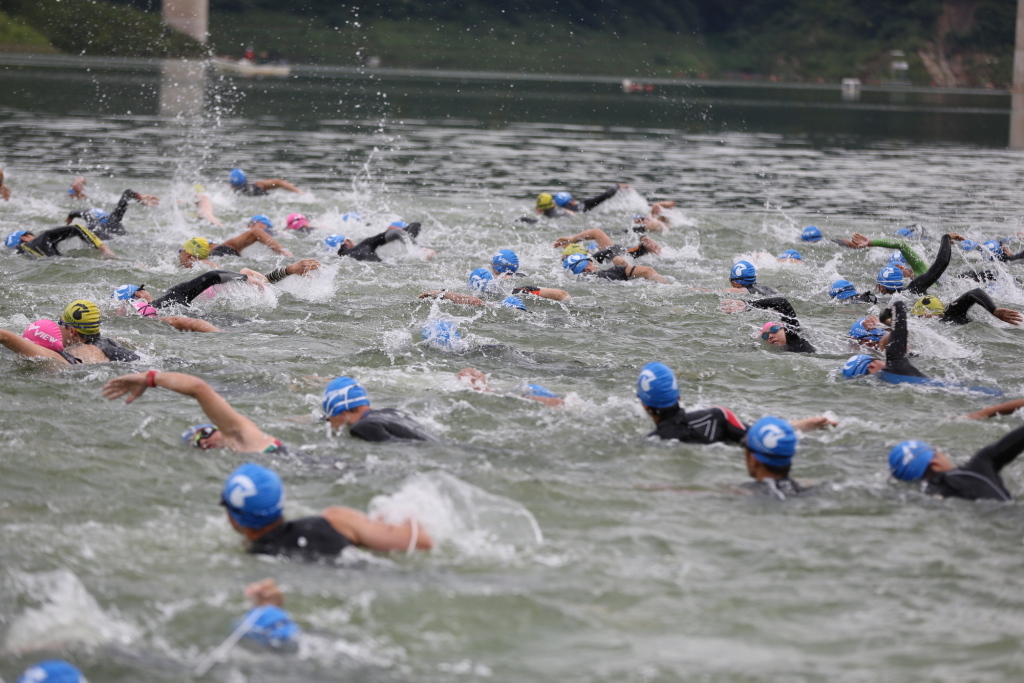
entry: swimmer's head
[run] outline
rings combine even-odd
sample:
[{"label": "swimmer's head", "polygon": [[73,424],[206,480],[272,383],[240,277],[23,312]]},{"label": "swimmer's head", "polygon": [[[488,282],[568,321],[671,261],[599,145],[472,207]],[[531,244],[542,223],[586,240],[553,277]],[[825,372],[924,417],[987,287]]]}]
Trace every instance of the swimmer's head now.
[{"label": "swimmer's head", "polygon": [[979,243],[973,240],[966,239],[961,242],[961,247],[964,252],[980,249]]},{"label": "swimmer's head", "polygon": [[494,286],[494,279],[492,274],[487,268],[477,268],[470,273],[468,281],[470,289],[476,292],[486,292]]},{"label": "swimmer's head", "polygon": [[658,409],[671,407],[678,404],[679,398],[678,384],[673,372],[665,364],[658,362],[652,362],[645,365],[638,376],[637,387],[637,396],[643,405]]},{"label": "swimmer's head", "polygon": [[400,220],[392,222],[388,227],[387,230],[398,229],[403,229],[408,227],[408,224],[403,221]]},{"label": "swimmer's head", "polygon": [[514,273],[518,270],[519,264],[519,260],[517,254],[513,251],[509,249],[501,249],[491,257],[491,264],[496,273]]},{"label": "swimmer's head", "polygon": [[24,230],[17,230],[8,235],[5,240],[5,246],[9,248],[16,248],[24,241],[28,241],[22,238],[28,236],[32,236],[31,232]]},{"label": "swimmer's head", "polygon": [[900,228],[895,232],[896,236],[909,238],[914,236],[914,232],[909,228]]},{"label": "swimmer's head", "polygon": [[888,265],[879,271],[876,280],[877,284],[882,291],[887,292],[897,292],[902,290],[903,286],[903,273],[896,265]]},{"label": "swimmer's head", "polygon": [[822,238],[822,234],[819,228],[812,225],[804,228],[801,234],[801,239],[806,242],[819,242]]},{"label": "swimmer's head", "polygon": [[573,254],[586,255],[589,253],[588,249],[581,243],[571,243],[563,249],[562,254],[563,258]]},{"label": "swimmer's head", "polygon": [[245,185],[247,181],[247,175],[240,169],[236,168],[231,171],[229,175],[229,182],[232,187],[241,187]]},{"label": "swimmer's head", "polygon": [[356,212],[346,212],[342,217],[342,221],[356,221],[361,220],[361,216]]},{"label": "swimmer's head", "polygon": [[126,301],[134,298],[136,293],[140,288],[139,286],[128,284],[119,287],[112,293],[111,298],[117,300]]},{"label": "swimmer's head", "polygon": [[290,230],[301,230],[310,228],[310,224],[307,218],[303,214],[293,213],[288,216],[286,220],[286,228]]},{"label": "swimmer's head", "polygon": [[885,334],[885,330],[880,327],[876,327],[872,329],[867,329],[864,323],[867,318],[861,318],[851,325],[848,335],[850,338],[861,344],[876,344],[881,341]]},{"label": "swimmer's head", "polygon": [[834,299],[843,300],[849,299],[857,296],[856,288],[850,281],[841,279],[833,282],[829,290],[829,296]]},{"label": "swimmer's head", "polygon": [[38,345],[56,352],[60,352],[64,350],[64,345],[59,325],[55,321],[47,319],[41,319],[29,324],[23,332],[22,337]]},{"label": "swimmer's head", "polygon": [[89,224],[97,225],[106,225],[109,219],[110,214],[106,211],[96,207],[94,207],[85,211],[84,216]]},{"label": "swimmer's head", "polygon": [[563,259],[563,268],[569,270],[573,273],[578,275],[586,271],[591,264],[591,260],[589,256],[581,254],[571,254]]},{"label": "swimmer's head", "polygon": [[270,469],[254,463],[245,463],[232,472],[227,479],[223,488],[221,503],[226,509],[232,520],[240,527],[251,529],[261,529],[281,519],[283,514],[284,494],[280,477]]},{"label": "swimmer's head", "polygon": [[203,237],[193,237],[181,246],[180,252],[201,260],[209,257],[211,249],[211,245],[209,240]]},{"label": "swimmer's head", "polygon": [[444,320],[429,321],[422,329],[421,334],[424,340],[430,345],[445,348],[454,348],[461,339],[456,323]]},{"label": "swimmer's head", "polygon": [[935,296],[926,295],[918,299],[911,308],[911,313],[915,315],[928,317],[935,316],[940,316],[944,314],[945,308],[940,299]]},{"label": "swimmer's head", "polygon": [[261,227],[267,232],[272,234],[273,224],[270,218],[264,214],[259,214],[251,217],[248,223],[248,227]]},{"label": "swimmer's head", "polygon": [[778,255],[777,259],[780,261],[790,259],[803,261],[802,256],[797,250],[793,249],[789,249],[784,252]]},{"label": "swimmer's head", "polygon": [[[847,379],[852,379],[859,376],[870,374],[875,374],[870,370],[874,369],[876,373],[884,363],[867,354],[858,354],[848,359],[841,369],[843,376]],[[872,368],[872,363],[877,363],[878,367]]]},{"label": "swimmer's head", "polygon": [[133,306],[140,315],[144,317],[158,317],[157,311],[151,304],[151,303],[143,299],[137,299],[131,302]]},{"label": "swimmer's head", "polygon": [[14,683],[87,683],[86,679],[76,667],[63,660],[44,660],[30,667],[24,671]]},{"label": "swimmer's head", "polygon": [[761,331],[761,339],[774,346],[785,346],[787,342],[786,337],[785,325],[777,321],[771,321],[764,324]]},{"label": "swimmer's head", "polygon": [[86,337],[99,335],[101,319],[99,307],[93,302],[86,300],[75,300],[65,308],[59,324],[64,327],[74,329],[81,335]]},{"label": "swimmer's head", "polygon": [[1003,255],[1003,249],[1001,243],[997,240],[991,240],[983,242],[982,246],[982,252],[986,254],[989,260],[996,260]]},{"label": "swimmer's head", "polygon": [[936,452],[929,444],[920,441],[908,440],[897,445],[889,452],[889,468],[894,477],[903,481],[913,481],[921,479],[924,475],[935,456]]},{"label": "swimmer's head", "polygon": [[292,645],[301,632],[299,628],[285,610],[275,605],[262,605],[251,609],[242,620],[243,622],[256,617],[252,624],[242,637],[247,640],[262,646],[276,649]]},{"label": "swimmer's head", "polygon": [[321,405],[324,416],[329,419],[360,406],[369,406],[370,402],[366,390],[354,378],[343,376],[334,379],[324,388]]},{"label": "swimmer's head", "polygon": [[196,448],[201,448],[205,450],[210,448],[219,447],[222,440],[222,434],[217,438],[211,438],[220,433],[219,430],[214,424],[205,423],[192,426],[182,432],[181,439],[186,445],[190,445]]},{"label": "swimmer's head", "polygon": [[501,307],[510,308],[526,311],[526,307],[523,301],[516,297],[512,296],[507,296],[500,304]]},{"label": "swimmer's head", "polygon": [[536,203],[536,208],[542,211],[554,208],[556,205],[553,196],[549,193],[542,193],[538,195]]},{"label": "swimmer's head", "polygon": [[346,239],[344,235],[336,234],[331,234],[324,238],[320,243],[321,249],[328,251],[336,251],[345,243]]},{"label": "swimmer's head", "polygon": [[518,396],[526,397],[530,396],[546,398],[560,398],[557,394],[541,386],[524,382],[522,382],[509,391]]},{"label": "swimmer's head", "polygon": [[754,285],[756,282],[756,270],[754,266],[750,261],[742,260],[735,264],[731,269],[729,278],[731,282],[735,282],[745,286]]},{"label": "swimmer's head", "polygon": [[554,194],[553,199],[556,205],[560,207],[564,207],[572,203],[573,199],[572,195],[568,192],[561,191]]},{"label": "swimmer's head", "polygon": [[895,251],[888,257],[887,265],[900,264],[905,265],[909,265],[901,251]]},{"label": "swimmer's head", "polygon": [[756,460],[771,467],[782,468],[789,467],[796,450],[797,442],[795,431],[789,423],[776,417],[769,416],[760,419],[751,426],[747,433],[747,448]]}]

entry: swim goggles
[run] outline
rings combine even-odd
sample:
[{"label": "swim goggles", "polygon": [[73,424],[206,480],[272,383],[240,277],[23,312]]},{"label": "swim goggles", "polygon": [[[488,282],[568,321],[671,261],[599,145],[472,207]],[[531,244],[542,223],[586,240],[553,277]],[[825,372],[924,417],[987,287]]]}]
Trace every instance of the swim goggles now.
[{"label": "swim goggles", "polygon": [[773,325],[766,331],[762,332],[761,337],[763,341],[768,341],[771,335],[776,333],[783,329],[780,325]]},{"label": "swim goggles", "polygon": [[192,445],[197,448],[203,448],[201,443],[202,439],[208,438],[218,431],[218,428],[214,426],[206,426],[197,430],[190,438]]}]

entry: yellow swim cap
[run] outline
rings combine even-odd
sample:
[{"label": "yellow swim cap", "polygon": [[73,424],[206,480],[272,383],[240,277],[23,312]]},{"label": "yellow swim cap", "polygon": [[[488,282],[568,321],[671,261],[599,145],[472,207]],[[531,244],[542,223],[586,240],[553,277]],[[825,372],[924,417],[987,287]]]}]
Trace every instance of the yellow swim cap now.
[{"label": "yellow swim cap", "polygon": [[915,302],[911,310],[912,314],[921,316],[932,315],[937,315],[941,316],[944,312],[944,306],[937,296],[923,296]]},{"label": "yellow swim cap", "polygon": [[205,192],[205,188],[203,185],[199,184],[195,184],[194,187],[195,192],[199,193],[203,193]]},{"label": "yellow swim cap", "polygon": [[181,249],[186,252],[200,259],[206,259],[210,254],[210,243],[208,239],[201,237],[194,237],[182,245]]},{"label": "yellow swim cap", "polygon": [[76,300],[67,306],[62,314],[61,321],[67,326],[74,328],[81,334],[87,336],[100,334],[100,312],[96,303],[86,300]]},{"label": "yellow swim cap", "polygon": [[573,243],[564,248],[562,255],[563,258],[570,255],[575,254],[584,255],[588,255],[588,250],[580,243]]},{"label": "yellow swim cap", "polygon": [[555,207],[554,197],[549,193],[542,193],[538,195],[536,206],[538,209],[545,210],[550,209]]}]

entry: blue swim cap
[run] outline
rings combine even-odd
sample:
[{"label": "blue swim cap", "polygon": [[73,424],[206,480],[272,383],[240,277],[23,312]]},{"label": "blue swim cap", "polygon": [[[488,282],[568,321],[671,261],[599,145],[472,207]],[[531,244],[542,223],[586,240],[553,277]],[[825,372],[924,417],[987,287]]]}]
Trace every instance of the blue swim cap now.
[{"label": "blue swim cap", "polygon": [[890,256],[888,260],[887,264],[890,265],[897,263],[904,265],[909,265],[904,255],[899,251],[894,251]]},{"label": "blue swim cap", "polygon": [[861,318],[852,325],[849,331],[849,336],[859,341],[880,341],[885,334],[885,330],[879,327],[869,330],[863,325],[865,318]]},{"label": "blue swim cap", "polygon": [[207,423],[194,425],[183,431],[181,435],[182,441],[187,445],[191,445],[196,447],[200,447],[200,439],[208,437],[218,429],[215,425]]},{"label": "blue swim cap", "polygon": [[519,259],[515,252],[509,249],[501,249],[492,257],[491,262],[492,266],[497,273],[514,273],[518,270],[519,264]]},{"label": "blue swim cap", "polygon": [[777,257],[780,260],[790,258],[798,260],[802,260],[802,255],[797,250],[793,249],[789,249],[784,252]]},{"label": "blue swim cap", "polygon": [[101,225],[106,225],[109,219],[109,213],[102,209],[94,207],[85,211],[85,217],[88,222]]},{"label": "blue swim cap", "polygon": [[961,244],[962,251],[971,251],[979,248],[979,245],[976,241],[968,239],[964,239]]},{"label": "blue swim cap", "polygon": [[19,230],[13,232],[6,237],[5,242],[5,246],[12,248],[18,247],[21,243],[21,237],[29,232],[25,230]]},{"label": "blue swim cap", "polygon": [[232,187],[238,187],[246,185],[247,175],[240,169],[236,168],[231,171],[229,177],[229,181]]},{"label": "blue swim cap", "polygon": [[522,396],[531,396],[553,398],[560,398],[558,395],[543,387],[535,384],[523,383],[514,388],[513,390]]},{"label": "blue swim cap", "polygon": [[222,491],[222,501],[232,519],[242,527],[254,529],[261,529],[279,520],[283,513],[284,495],[281,479],[275,472],[263,466],[252,463],[245,463],[233,471],[227,479]]},{"label": "blue swim cap", "polygon": [[345,236],[338,234],[330,234],[321,241],[321,248],[327,251],[337,251],[342,245],[345,240]]},{"label": "blue swim cap", "polygon": [[841,279],[834,282],[831,286],[829,292],[829,296],[832,298],[837,298],[840,300],[845,300],[857,296],[856,288],[850,281]]},{"label": "blue swim cap", "polygon": [[471,272],[468,280],[470,289],[477,292],[485,292],[491,289],[495,284],[491,272],[485,268],[477,268]]},{"label": "blue swim cap", "polygon": [[738,282],[743,285],[752,285],[756,283],[756,270],[753,264],[748,261],[741,260],[731,267],[729,280]]},{"label": "blue swim cap", "polygon": [[902,289],[903,285],[903,274],[897,267],[890,265],[880,270],[876,280],[878,284],[889,290],[898,291]]},{"label": "blue swim cap", "polygon": [[400,221],[395,221],[391,223],[388,227],[388,229],[402,229],[408,227],[408,224],[403,221],[399,220]]},{"label": "blue swim cap", "polygon": [[112,293],[111,298],[119,300],[128,300],[133,298],[134,294],[139,290],[138,286],[127,284],[119,287]]},{"label": "blue swim cap", "polygon": [[350,377],[343,376],[334,379],[326,386],[322,396],[322,409],[325,416],[329,418],[344,412],[360,406],[369,406],[370,402],[367,392],[357,381]]},{"label": "blue swim cap", "polygon": [[637,395],[643,405],[654,408],[666,408],[677,404],[679,400],[678,383],[671,369],[661,362],[652,362],[645,365],[638,377],[637,386]]},{"label": "blue swim cap", "polygon": [[578,254],[570,254],[563,259],[562,267],[578,275],[584,272],[590,262],[589,256]]},{"label": "blue swim cap", "polygon": [[46,660],[33,665],[24,671],[15,683],[85,683],[85,679],[77,668],[63,660]]},{"label": "blue swim cap", "polygon": [[265,226],[268,231],[273,229],[273,224],[271,220],[267,215],[263,214],[259,214],[251,217],[249,221],[250,225],[255,222],[261,223]]},{"label": "blue swim cap", "polygon": [[508,296],[501,302],[500,306],[508,308],[512,308],[521,310],[525,311],[526,309],[524,302],[520,299],[516,297],[512,296]]},{"label": "blue swim cap", "polygon": [[996,260],[1003,255],[1002,245],[996,240],[991,240],[984,242],[982,246],[987,250],[989,260]]},{"label": "blue swim cap", "polygon": [[822,240],[822,234],[818,227],[812,225],[804,228],[801,234],[801,240],[808,242],[816,242]]},{"label": "blue swim cap", "polygon": [[255,613],[259,613],[254,622],[247,632],[243,634],[244,638],[266,647],[279,648],[295,640],[300,635],[300,629],[292,620],[286,610],[274,605],[265,605],[252,608],[245,616],[242,621],[248,621]]},{"label": "blue swim cap", "polygon": [[845,378],[850,379],[863,375],[868,374],[868,367],[871,362],[875,360],[872,356],[864,354],[859,354],[851,357],[842,368],[842,373]]},{"label": "blue swim cap", "polygon": [[361,216],[356,212],[347,212],[342,216],[342,220],[345,221],[353,220],[354,221],[361,220]]},{"label": "blue swim cap", "polygon": [[905,237],[913,237],[914,235],[913,231],[908,228],[900,228],[894,233],[898,236]]},{"label": "blue swim cap", "polygon": [[572,202],[572,196],[570,193],[562,191],[554,194],[554,201],[556,205],[560,207],[564,207]]},{"label": "blue swim cap", "polygon": [[453,348],[461,338],[457,328],[456,324],[445,320],[436,320],[428,322],[421,332],[422,337],[428,344],[448,348]]},{"label": "blue swim cap", "polygon": [[889,468],[894,477],[903,481],[914,481],[922,478],[935,455],[935,449],[923,441],[908,440],[897,445],[889,452]]},{"label": "blue swim cap", "polygon": [[784,467],[789,466],[796,450],[797,438],[794,430],[789,423],[776,417],[769,416],[760,419],[751,426],[747,433],[747,446],[754,455],[755,459],[767,465],[775,467]]}]

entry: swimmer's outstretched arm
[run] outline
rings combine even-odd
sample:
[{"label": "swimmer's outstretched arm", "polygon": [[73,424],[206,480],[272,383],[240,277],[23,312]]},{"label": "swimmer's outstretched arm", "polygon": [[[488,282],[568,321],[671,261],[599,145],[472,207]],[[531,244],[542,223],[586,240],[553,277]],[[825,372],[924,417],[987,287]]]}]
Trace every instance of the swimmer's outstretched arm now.
[{"label": "swimmer's outstretched arm", "polygon": [[666,284],[669,282],[656,271],[652,267],[631,265],[623,256],[615,256],[612,262],[616,265],[625,267],[627,277],[631,279],[640,278],[651,280],[659,283]]},{"label": "swimmer's outstretched arm", "polygon": [[[165,388],[196,399],[202,409],[212,423],[218,427],[224,437],[225,444],[229,449],[241,452],[260,452],[273,442],[273,438],[263,432],[253,421],[237,412],[229,403],[204,381],[197,377],[183,373],[169,372],[158,372],[152,375],[153,386]],[[127,403],[131,403],[146,391],[149,373],[133,373],[110,380],[103,388],[102,393],[109,401],[128,394]]]},{"label": "swimmer's outstretched arm", "polygon": [[58,353],[52,350],[41,346],[13,332],[4,329],[0,329],[0,344],[21,356],[31,358],[43,358],[56,361],[62,364],[68,364],[68,361]]},{"label": "swimmer's outstretched arm", "polygon": [[460,304],[476,306],[485,306],[485,301],[471,295],[453,292],[449,292],[440,290],[432,290],[420,295],[418,298],[422,299],[427,298],[440,299],[446,299]]},{"label": "swimmer's outstretched arm", "polygon": [[319,269],[321,264],[316,259],[303,259],[285,267],[281,267],[263,275],[267,282],[272,284],[280,281],[290,275],[305,275],[314,270]]},{"label": "swimmer's outstretched arm", "polygon": [[221,331],[210,323],[204,320],[181,316],[160,316],[160,319],[167,323],[179,331],[190,332],[200,332],[204,333],[219,332]]},{"label": "swimmer's outstretched arm", "polygon": [[223,223],[214,215],[213,211],[212,202],[208,196],[204,194],[197,194],[194,199],[194,203],[198,206],[198,216],[204,220],[220,227],[224,227]]},{"label": "swimmer's outstretched arm", "polygon": [[998,415],[1008,415],[1013,413],[1024,406],[1024,399],[1016,399],[980,410],[965,416],[967,419],[978,420],[986,419]]},{"label": "swimmer's outstretched arm", "polygon": [[564,290],[553,288],[538,288],[534,289],[529,287],[517,287],[512,290],[512,294],[519,294],[524,293],[556,301],[568,301],[572,299],[569,293]]},{"label": "swimmer's outstretched arm", "polygon": [[599,249],[604,249],[612,246],[613,242],[604,231],[598,228],[593,228],[571,236],[561,237],[556,240],[554,244],[554,248],[562,248],[572,243],[587,240],[595,240]]},{"label": "swimmer's outstretched arm", "polygon": [[284,189],[290,192],[302,194],[306,192],[299,189],[291,183],[282,179],[264,179],[255,181],[253,185],[267,191],[275,189]]},{"label": "swimmer's outstretched arm", "polygon": [[816,416],[795,420],[789,421],[790,425],[797,431],[805,432],[837,426],[838,422],[831,418],[824,416]]},{"label": "swimmer's outstretched arm", "polygon": [[373,550],[384,551],[402,551],[412,549],[414,540],[416,550],[429,550],[433,547],[432,539],[423,527],[414,520],[400,524],[389,524],[371,519],[357,510],[345,507],[328,507],[320,514],[336,530],[356,544]]},{"label": "swimmer's outstretched arm", "polygon": [[253,230],[253,235],[256,241],[259,241],[277,253],[287,257],[293,257],[294,255],[288,250],[281,246],[281,245],[262,229],[257,228]]},{"label": "swimmer's outstretched arm", "polygon": [[69,190],[69,196],[75,200],[84,200],[88,198],[84,191],[84,188],[86,184],[86,179],[82,176],[77,176],[72,183]]}]

